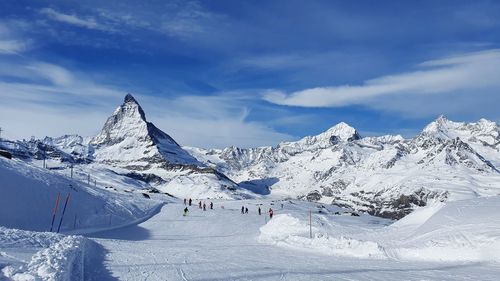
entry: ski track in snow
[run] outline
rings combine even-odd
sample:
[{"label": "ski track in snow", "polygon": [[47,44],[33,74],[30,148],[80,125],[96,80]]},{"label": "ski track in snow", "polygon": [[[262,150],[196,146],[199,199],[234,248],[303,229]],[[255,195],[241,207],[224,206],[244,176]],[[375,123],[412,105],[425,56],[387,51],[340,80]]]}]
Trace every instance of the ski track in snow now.
[{"label": "ski track in snow", "polygon": [[[194,203],[188,216],[182,216],[183,204],[174,203],[165,205],[157,215],[141,224],[94,234],[93,239],[104,247],[107,253],[103,263],[109,272],[103,271],[89,274],[93,280],[188,280],[192,281],[227,280],[497,280],[500,273],[500,267],[496,264],[473,262],[409,262],[391,259],[361,259],[317,254],[279,247],[258,242],[259,228],[266,223],[265,216],[257,216],[255,201],[224,202],[225,209],[221,209],[219,203],[215,204],[214,210],[201,211]],[[243,203],[250,208],[250,214],[241,215],[239,211]],[[278,209],[275,214],[286,212]]]}]

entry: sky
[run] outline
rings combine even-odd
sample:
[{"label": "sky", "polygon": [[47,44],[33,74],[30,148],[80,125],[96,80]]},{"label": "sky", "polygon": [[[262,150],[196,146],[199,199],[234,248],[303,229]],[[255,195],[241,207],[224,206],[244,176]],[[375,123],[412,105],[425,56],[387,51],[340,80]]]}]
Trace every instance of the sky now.
[{"label": "sky", "polygon": [[73,134],[95,136],[127,93],[133,94],[145,111],[148,119],[183,145],[218,149],[227,146],[253,147],[276,144],[320,133],[340,122],[347,122],[363,136],[394,134],[412,137],[441,114],[454,121],[472,122],[482,118],[500,122],[500,1],[362,1],[266,1],[262,0],[246,1],[219,0],[215,1],[131,1],[123,0],[95,1],[0,1],[0,125],[2,137],[15,139]]}]

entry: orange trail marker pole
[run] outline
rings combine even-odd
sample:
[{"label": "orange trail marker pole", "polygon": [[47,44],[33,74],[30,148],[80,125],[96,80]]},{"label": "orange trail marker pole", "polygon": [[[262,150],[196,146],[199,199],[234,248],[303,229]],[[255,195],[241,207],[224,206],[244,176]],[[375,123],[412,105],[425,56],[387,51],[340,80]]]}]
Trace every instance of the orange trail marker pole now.
[{"label": "orange trail marker pole", "polygon": [[52,220],[50,230],[51,233],[53,229],[53,226],[55,219],[58,208],[60,197],[60,193],[58,193],[57,196],[54,208],[53,209],[52,216]]}]

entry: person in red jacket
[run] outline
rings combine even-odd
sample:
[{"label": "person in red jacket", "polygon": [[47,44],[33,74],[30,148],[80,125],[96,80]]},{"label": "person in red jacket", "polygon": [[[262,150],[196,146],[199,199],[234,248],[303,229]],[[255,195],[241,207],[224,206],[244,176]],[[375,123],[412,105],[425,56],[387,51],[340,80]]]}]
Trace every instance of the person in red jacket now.
[{"label": "person in red jacket", "polygon": [[269,210],[269,215],[271,220],[273,216],[273,211],[271,207]]}]

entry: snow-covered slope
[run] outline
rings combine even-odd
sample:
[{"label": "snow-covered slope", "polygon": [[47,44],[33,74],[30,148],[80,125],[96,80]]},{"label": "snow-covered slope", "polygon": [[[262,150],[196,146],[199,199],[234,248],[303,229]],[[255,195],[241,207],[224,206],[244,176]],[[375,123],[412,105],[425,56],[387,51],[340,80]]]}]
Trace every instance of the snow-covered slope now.
[{"label": "snow-covered slope", "polygon": [[94,157],[95,161],[112,164],[116,166],[131,167],[137,170],[145,170],[156,164],[169,164],[202,165],[197,160],[184,150],[168,135],[156,127],[151,123],[146,121],[145,113],[138,103],[129,93],[125,98],[123,104],[117,108],[111,117],[109,117],[100,133],[89,142],[95,149]]},{"label": "snow-covered slope", "polygon": [[456,123],[441,117],[429,125],[415,138],[406,140],[399,136],[386,136],[361,138],[355,129],[343,122],[316,136],[306,137],[296,142],[284,142],[275,147],[263,147],[248,149],[233,147],[220,150],[207,150],[192,148],[184,148],[201,161],[216,168],[243,185],[262,194],[270,193],[275,196],[297,198],[336,204],[350,207],[384,217],[400,218],[411,212],[416,206],[423,206],[433,201],[455,200],[500,194],[500,175],[498,163],[500,147],[499,127],[496,123],[482,119],[476,123]]},{"label": "snow-covered slope", "polygon": [[434,201],[458,200],[500,194],[500,130],[497,123],[482,119],[474,123],[465,123],[449,121],[442,116],[427,126],[415,138],[405,139],[398,135],[391,135],[362,138],[354,128],[343,122],[316,136],[308,136],[294,142],[283,142],[274,147],[209,149],[182,147],[171,137],[146,120],[146,115],[134,96],[127,95],[122,103],[108,119],[99,134],[91,139],[70,135],[57,138],[34,139],[27,141],[0,141],[0,149],[10,150],[15,157],[31,161],[47,158],[51,168],[56,167],[65,174],[71,165],[84,173],[90,173],[104,181],[109,172],[131,179],[142,181],[145,188],[150,187],[180,197],[207,198],[245,198],[263,195],[304,199],[347,206],[376,215],[391,218],[401,218],[418,206],[423,206]]},{"label": "snow-covered slope", "polygon": [[[148,186],[178,197],[207,198],[245,198],[252,197],[253,193],[241,188],[234,182],[216,169],[199,161],[178,145],[174,139],[146,120],[146,115],[137,101],[132,95],[128,94],[122,103],[107,120],[99,134],[92,138],[85,138],[75,135],[67,135],[56,138],[47,137],[42,140],[35,139],[19,141],[0,140],[0,149],[8,150],[17,158],[29,161],[45,159],[47,167],[58,170],[62,173],[68,174],[71,167],[100,180],[101,183],[110,181],[107,176],[110,171],[123,177],[122,182],[126,180],[139,180]],[[116,183],[117,175],[110,178]]]},{"label": "snow-covered slope", "polygon": [[120,193],[108,191],[95,187],[87,185],[81,182],[42,168],[35,167],[23,161],[14,159],[10,160],[0,157],[0,182],[1,186],[0,207],[0,225],[11,228],[41,231],[50,231],[54,207],[59,193],[60,198],[53,231],[57,230],[67,196],[70,196],[61,226],[61,232],[76,231],[88,231],[92,229],[109,227],[129,224],[139,219],[146,217],[161,204],[161,200],[145,199],[141,193]]},{"label": "snow-covered slope", "polygon": [[[493,196],[442,203],[438,203],[419,208],[413,213],[391,225],[383,226],[384,221],[378,221],[365,215],[358,217],[346,216],[331,216],[331,207],[321,208],[322,213],[314,212],[312,216],[312,224],[310,229],[308,214],[297,206],[278,215],[260,228],[259,242],[303,251],[320,253],[328,255],[357,258],[408,261],[457,262],[500,262],[500,218],[497,214],[500,210],[500,197]],[[312,231],[313,238],[308,237]]]}]

